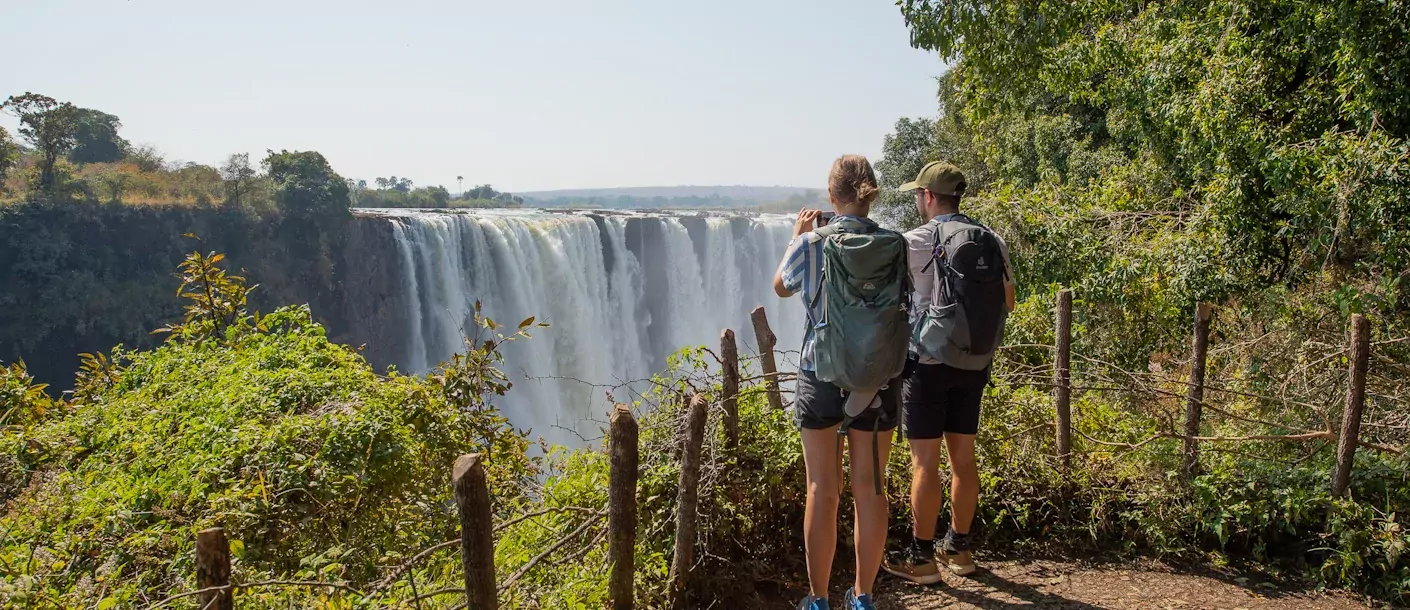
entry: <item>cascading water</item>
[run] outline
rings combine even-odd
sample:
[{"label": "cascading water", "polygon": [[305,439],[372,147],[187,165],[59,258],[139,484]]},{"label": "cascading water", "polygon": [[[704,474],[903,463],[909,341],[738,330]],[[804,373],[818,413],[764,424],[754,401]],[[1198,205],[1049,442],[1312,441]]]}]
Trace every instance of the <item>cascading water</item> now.
[{"label": "cascading water", "polygon": [[[410,372],[423,373],[463,349],[463,336],[473,333],[473,308],[480,301],[483,315],[511,328],[529,315],[552,326],[506,348],[507,369],[516,387],[498,404],[514,424],[556,443],[575,445],[595,435],[607,411],[605,387],[647,378],[664,367],[668,355],[685,345],[715,345],[723,328],[735,328],[743,351],[754,351],[749,311],[764,304],[782,349],[797,349],[805,318],[800,302],[784,302],[772,293],[771,277],[791,235],[791,221],[781,214],[746,217],[484,211],[471,213],[377,210],[392,223],[410,310],[405,312],[406,352],[397,364]],[[616,399],[630,400],[625,388]]]}]

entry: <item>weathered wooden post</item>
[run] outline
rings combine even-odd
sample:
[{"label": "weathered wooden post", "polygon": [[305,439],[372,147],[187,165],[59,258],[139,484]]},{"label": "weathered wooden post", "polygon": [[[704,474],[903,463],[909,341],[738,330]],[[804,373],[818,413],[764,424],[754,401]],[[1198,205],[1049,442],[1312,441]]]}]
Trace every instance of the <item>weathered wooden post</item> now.
[{"label": "weathered wooden post", "polygon": [[219,586],[226,588],[200,593],[197,598],[200,608],[207,610],[233,610],[233,590],[230,586],[231,566],[228,541],[222,528],[216,527],[198,531],[196,545],[196,562],[197,566],[196,583],[198,591]]},{"label": "weathered wooden post", "polygon": [[774,350],[776,345],[776,337],[769,326],[764,308],[760,305],[752,311],[751,316],[766,384],[768,400],[771,408],[778,409],[783,409],[781,394],[779,388]]},{"label": "weathered wooden post", "polygon": [[707,413],[707,402],[703,395],[697,394],[690,399],[679,481],[678,500],[678,518],[674,552],[670,572],[672,608],[685,608],[685,591],[689,573],[694,563],[693,554],[697,528],[698,488],[700,478],[702,442]]},{"label": "weathered wooden post", "polygon": [[724,329],[721,336],[721,341],[723,409],[724,408],[723,424],[725,435],[726,447],[732,450],[737,447],[739,439],[738,404],[738,398],[740,379],[737,347],[734,332],[730,329]]},{"label": "weathered wooden post", "polygon": [[1366,377],[1369,360],[1370,338],[1369,323],[1362,314],[1353,314],[1351,321],[1350,356],[1348,388],[1345,412],[1338,446],[1336,467],[1333,477],[1331,491],[1333,497],[1342,497],[1346,493],[1353,464],[1356,448],[1359,443],[1359,433],[1364,405]]},{"label": "weathered wooden post", "polygon": [[609,609],[614,610],[632,610],[634,606],[634,554],[637,510],[636,497],[639,462],[638,425],[627,405],[617,404],[610,419],[609,446],[610,455],[608,517],[610,575],[609,580]]},{"label": "weathered wooden post", "polygon": [[468,610],[497,610],[497,593],[495,579],[493,529],[490,500],[485,473],[478,454],[467,454],[459,457],[454,463],[452,484],[461,528],[461,555],[463,566]]},{"label": "weathered wooden post", "polygon": [[1054,387],[1054,394],[1056,405],[1056,428],[1057,454],[1062,468],[1066,470],[1070,464],[1071,444],[1071,423],[1070,402],[1071,394],[1070,371],[1070,355],[1072,300],[1070,289],[1062,289],[1058,294],[1055,341],[1056,353]]},{"label": "weathered wooden post", "polygon": [[1183,478],[1188,485],[1198,473],[1198,442],[1195,437],[1199,437],[1202,414],[1203,388],[1206,371],[1207,351],[1212,309],[1208,303],[1198,303],[1196,310],[1194,329],[1192,359],[1189,375],[1189,383],[1185,413],[1184,461]]}]

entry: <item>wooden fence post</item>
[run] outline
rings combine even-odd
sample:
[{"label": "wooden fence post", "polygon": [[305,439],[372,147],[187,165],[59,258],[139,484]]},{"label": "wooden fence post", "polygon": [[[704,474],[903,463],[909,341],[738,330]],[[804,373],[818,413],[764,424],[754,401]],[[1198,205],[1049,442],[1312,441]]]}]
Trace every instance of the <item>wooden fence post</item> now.
[{"label": "wooden fence post", "polygon": [[610,575],[609,580],[609,609],[614,610],[632,610],[634,606],[634,558],[637,513],[636,498],[639,461],[638,426],[628,406],[617,404],[610,419],[609,446],[610,456],[608,518]]},{"label": "wooden fence post", "polygon": [[766,383],[768,400],[771,408],[776,409],[782,409],[783,405],[777,375],[777,371],[774,350],[776,343],[776,337],[769,326],[764,308],[760,305],[752,311],[751,316]]},{"label": "wooden fence post", "polygon": [[737,447],[739,440],[738,405],[739,381],[739,367],[737,346],[734,332],[730,329],[724,329],[721,336],[721,342],[723,406],[724,410],[723,425],[725,433],[726,447],[731,450]]},{"label": "wooden fence post", "polygon": [[198,590],[214,587],[227,587],[220,590],[201,593],[197,596],[199,607],[206,610],[233,610],[233,589],[229,588],[231,572],[229,544],[222,528],[216,527],[198,531],[196,545],[196,561],[197,567],[196,582]]},{"label": "wooden fence post", "polygon": [[454,463],[452,484],[461,528],[461,550],[468,610],[497,610],[497,591],[495,578],[493,529],[490,500],[485,473],[478,454],[461,455]]},{"label": "wooden fence post", "polygon": [[698,496],[702,444],[707,412],[707,403],[703,395],[697,394],[690,399],[688,418],[684,443],[677,504],[678,516],[674,553],[670,571],[672,608],[684,608],[687,577],[694,564],[693,550],[696,539]]},{"label": "wooden fence post", "polygon": [[1071,444],[1071,424],[1070,401],[1071,394],[1070,371],[1070,352],[1072,301],[1070,289],[1062,289],[1058,294],[1058,302],[1056,322],[1056,354],[1054,388],[1054,394],[1056,405],[1056,430],[1057,454],[1062,468],[1066,470],[1070,464]]},{"label": "wooden fence post", "polygon": [[1331,492],[1333,497],[1342,497],[1346,493],[1353,464],[1355,450],[1359,443],[1359,432],[1364,404],[1366,378],[1369,359],[1370,341],[1369,323],[1362,314],[1353,314],[1351,321],[1350,356],[1348,387],[1345,412],[1338,446],[1336,467],[1332,481]]},{"label": "wooden fence post", "polygon": [[1207,303],[1198,303],[1196,311],[1194,330],[1192,360],[1189,375],[1189,383],[1185,413],[1184,465],[1183,474],[1184,480],[1188,485],[1198,473],[1198,442],[1194,437],[1199,436],[1202,413],[1203,387],[1206,371],[1208,339],[1213,308]]}]

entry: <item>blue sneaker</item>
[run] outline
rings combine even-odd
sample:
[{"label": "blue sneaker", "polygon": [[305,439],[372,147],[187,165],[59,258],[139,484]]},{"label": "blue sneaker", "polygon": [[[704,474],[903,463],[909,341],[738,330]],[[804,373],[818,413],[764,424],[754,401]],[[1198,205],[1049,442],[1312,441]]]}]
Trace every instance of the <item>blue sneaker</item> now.
[{"label": "blue sneaker", "polygon": [[798,606],[797,610],[830,610],[829,601],[825,598],[819,598],[809,595],[804,597]]},{"label": "blue sneaker", "polygon": [[865,594],[859,595],[854,595],[854,588],[849,588],[845,600],[848,610],[876,610],[870,595]]}]

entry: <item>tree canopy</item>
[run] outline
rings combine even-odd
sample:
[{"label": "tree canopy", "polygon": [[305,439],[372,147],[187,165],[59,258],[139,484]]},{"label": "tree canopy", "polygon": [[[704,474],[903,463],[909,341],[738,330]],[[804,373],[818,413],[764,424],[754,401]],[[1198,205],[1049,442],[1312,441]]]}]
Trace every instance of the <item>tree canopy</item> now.
[{"label": "tree canopy", "polygon": [[59,158],[75,147],[79,109],[67,102],[60,102],[48,96],[28,92],[19,96],[10,96],[0,108],[19,118],[21,125],[18,133],[40,152],[38,185],[41,191],[50,193],[55,183],[55,168]]},{"label": "tree canopy", "polygon": [[[941,81],[940,116],[928,142],[888,148],[885,168],[908,168],[913,161],[896,148],[949,158],[978,175],[971,185],[999,184],[1029,192],[1044,190],[1062,207],[1178,219],[1168,227],[1185,238],[1164,243],[1168,255],[1191,264],[1175,272],[1217,294],[1232,294],[1249,287],[1299,283],[1330,265],[1369,276],[1396,275],[1410,263],[1410,104],[1410,3],[1289,0],[1190,0],[1156,3],[1116,0],[1077,3],[964,0],[957,1],[903,0],[900,4],[915,46],[938,52],[955,66]],[[897,140],[913,140],[913,125],[898,124]]]},{"label": "tree canopy", "polygon": [[69,160],[75,163],[108,163],[120,161],[128,152],[129,143],[117,134],[122,124],[117,116],[90,109],[78,108],[76,112],[75,131],[75,145],[68,155]]},{"label": "tree canopy", "polygon": [[348,186],[342,177],[335,173],[321,153],[311,151],[297,152],[283,151],[276,153],[270,150],[264,162],[275,191],[275,200],[281,209],[291,216],[303,218],[315,218],[347,215],[351,205]]}]

